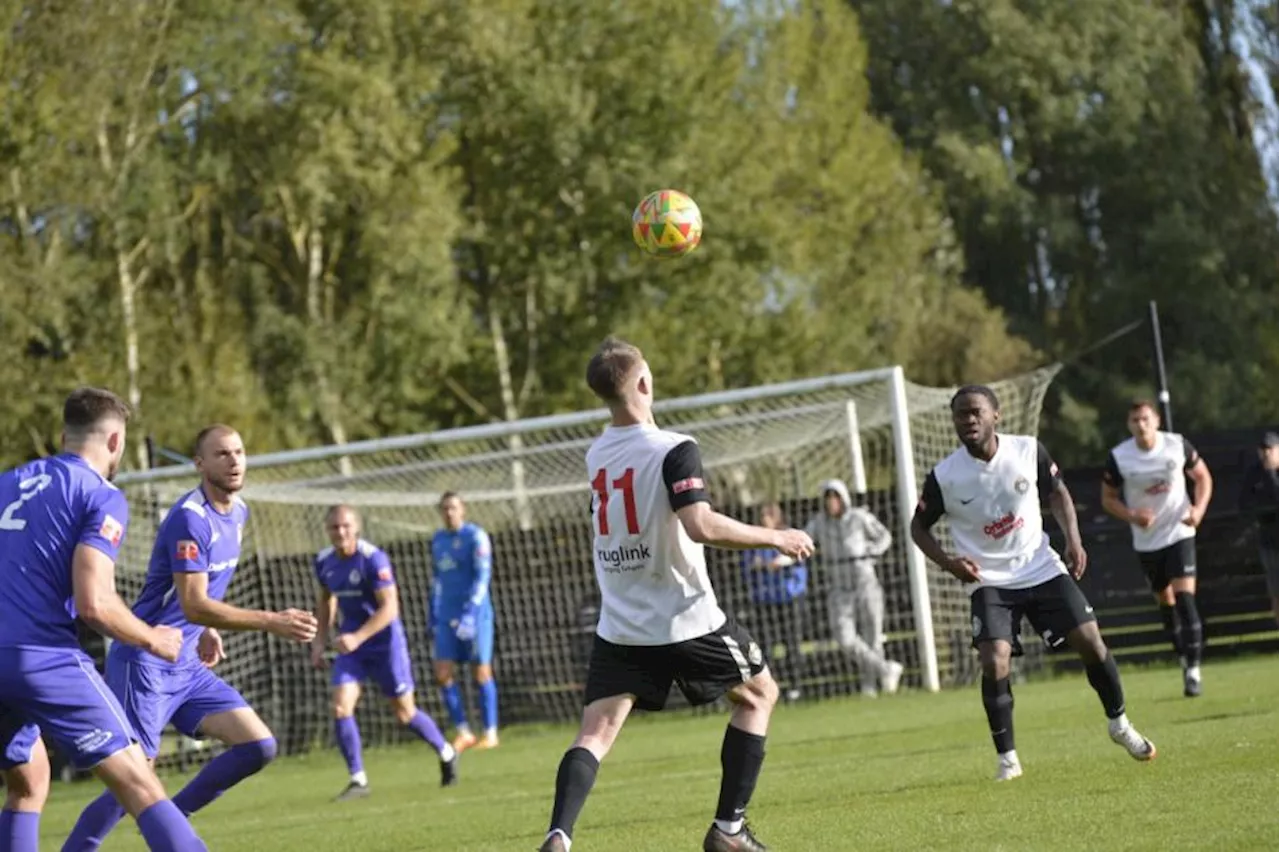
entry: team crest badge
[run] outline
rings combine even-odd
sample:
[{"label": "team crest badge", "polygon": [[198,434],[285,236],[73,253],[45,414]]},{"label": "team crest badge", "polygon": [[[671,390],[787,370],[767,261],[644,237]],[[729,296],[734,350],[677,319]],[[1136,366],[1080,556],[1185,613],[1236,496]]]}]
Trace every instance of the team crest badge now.
[{"label": "team crest badge", "polygon": [[1166,468],[1170,471],[1175,470],[1178,464],[1176,460],[1172,458],[1166,460]]},{"label": "team crest badge", "polygon": [[1014,484],[1015,491],[1020,495],[1024,494],[1029,490],[1030,484],[1028,480],[1024,477],[1019,477]]},{"label": "team crest badge", "polygon": [[761,650],[757,643],[753,641],[748,645],[748,660],[752,666],[760,666],[763,660],[763,655]]},{"label": "team crest badge", "polygon": [[360,573],[358,569],[352,569],[348,577],[349,583],[355,585],[359,583],[361,578]]}]

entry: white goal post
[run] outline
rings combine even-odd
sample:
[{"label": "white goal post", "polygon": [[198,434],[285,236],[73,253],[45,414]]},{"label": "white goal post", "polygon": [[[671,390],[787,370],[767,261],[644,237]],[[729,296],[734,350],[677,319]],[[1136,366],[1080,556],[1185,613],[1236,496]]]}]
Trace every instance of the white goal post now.
[{"label": "white goal post", "polygon": [[[494,590],[499,635],[498,671],[505,722],[575,717],[596,599],[590,560],[589,488],[583,460],[586,448],[608,421],[604,408],[579,412],[285,452],[251,455],[245,498],[253,512],[231,598],[251,607],[309,606],[313,596],[310,559],[325,543],[321,519],[326,506],[342,501],[360,509],[367,537],[387,549],[396,566],[422,703],[439,712],[429,677],[430,649],[422,626],[430,581],[429,538],[440,522],[435,508],[444,490],[461,492],[470,516],[494,536]],[[885,598],[883,630],[869,639],[907,666],[907,685],[934,691],[972,671],[967,596],[955,581],[929,566],[910,540],[909,525],[924,474],[956,446],[949,410],[951,390],[908,383],[899,366],[658,401],[654,408],[658,425],[694,435],[699,441],[713,500],[729,514],[754,522],[763,502],[780,502],[791,524],[800,528],[821,507],[820,482],[844,478],[856,502],[874,513],[893,535],[891,549],[875,561]],[[710,552],[709,567],[724,608],[738,616],[784,667],[798,692],[817,697],[858,692],[858,666],[834,644],[825,601],[828,581],[820,554],[810,565],[807,589],[788,609],[752,601],[737,554]],[[286,749],[304,748],[328,737],[324,676],[308,669],[305,652],[263,634],[231,637],[224,673],[272,723]],[[161,511],[197,480],[190,464],[121,474],[117,479],[131,501],[132,522],[120,564],[126,597],[139,586]],[[1045,391],[1058,369],[1056,365],[991,384],[1002,401],[1004,430],[1035,434]],[[362,702],[362,725],[367,741],[394,740],[399,734],[379,702]]]}]

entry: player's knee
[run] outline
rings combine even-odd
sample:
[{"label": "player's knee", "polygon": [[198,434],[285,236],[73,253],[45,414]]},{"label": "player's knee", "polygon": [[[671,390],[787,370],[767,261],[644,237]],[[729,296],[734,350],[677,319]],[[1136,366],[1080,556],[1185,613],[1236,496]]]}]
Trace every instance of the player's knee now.
[{"label": "player's knee", "polygon": [[7,771],[3,774],[6,791],[5,808],[12,811],[37,812],[41,811],[48,797],[50,782],[48,772],[35,771],[30,763]]},{"label": "player's knee", "polygon": [[417,712],[416,705],[410,703],[404,704],[396,702],[392,706],[393,713],[395,718],[400,725],[408,725],[413,719]]},{"label": "player's knee", "polygon": [[473,676],[476,683],[481,685],[488,682],[493,679],[492,667],[488,665],[476,665]]},{"label": "player's knee", "polygon": [[999,680],[1009,676],[1011,665],[1011,648],[1005,643],[986,643],[980,649],[980,663],[982,671],[984,677],[995,680]]},{"label": "player's knee", "polygon": [[776,703],[779,697],[779,688],[769,672],[765,670],[734,689],[728,695],[729,699],[735,704],[748,709],[758,711],[770,711]]},{"label": "player's knee", "polygon": [[251,757],[256,767],[253,771],[258,771],[274,760],[278,755],[278,741],[272,736],[259,740],[241,746]]}]

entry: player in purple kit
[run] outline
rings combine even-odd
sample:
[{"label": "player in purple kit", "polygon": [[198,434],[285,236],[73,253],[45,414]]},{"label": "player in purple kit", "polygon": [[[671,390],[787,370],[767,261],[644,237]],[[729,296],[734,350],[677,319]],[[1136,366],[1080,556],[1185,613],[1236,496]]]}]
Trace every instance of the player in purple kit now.
[{"label": "player in purple kit", "polygon": [[[267,631],[294,641],[310,641],[316,633],[316,621],[310,612],[295,609],[273,612],[241,609],[222,602],[239,560],[241,538],[250,513],[237,494],[244,485],[245,455],[242,438],[232,428],[217,424],[201,431],[195,442],[194,460],[202,485],[178,499],[168,513],[158,532],[143,590],[133,609],[143,622],[181,629],[183,646],[175,663],[130,646],[113,645],[107,657],[107,681],[121,702],[149,760],[157,756],[162,729],[170,722],[187,736],[211,737],[229,745],[174,797],[174,804],[188,815],[209,804],[236,783],[260,770],[276,755],[277,745],[271,731],[237,691],[209,669],[224,657],[218,629]],[[110,795],[104,795],[86,807],[62,852],[96,850],[124,812]]]},{"label": "player in purple kit", "polygon": [[37,852],[39,817],[48,792],[49,764],[40,736],[41,728],[78,769],[92,769],[127,812],[135,817],[149,849],[170,852],[207,849],[163,788],[135,741],[135,731],[77,640],[76,615],[103,634],[171,661],[178,657],[182,634],[168,626],[150,626],[133,615],[115,591],[114,565],[128,525],[128,506],[123,494],[110,483],[124,453],[129,407],[105,389],[81,388],[65,399],[61,454],[0,473],[0,695],[0,764],[8,796],[0,815],[0,852]]},{"label": "player in purple kit", "polygon": [[333,645],[339,653],[334,663],[332,682],[336,740],[350,772],[350,782],[336,800],[340,801],[368,796],[369,788],[362,761],[360,737],[354,713],[364,679],[374,680],[388,699],[396,719],[434,749],[439,756],[442,787],[457,782],[457,754],[430,716],[415,706],[414,682],[405,631],[399,615],[398,592],[390,560],[382,550],[360,537],[360,518],[353,508],[341,504],[328,510],[324,526],[333,545],[319,552],[314,565],[319,586],[315,614],[323,628],[313,640],[311,658],[316,669],[325,667],[324,649],[336,610],[338,635]]}]

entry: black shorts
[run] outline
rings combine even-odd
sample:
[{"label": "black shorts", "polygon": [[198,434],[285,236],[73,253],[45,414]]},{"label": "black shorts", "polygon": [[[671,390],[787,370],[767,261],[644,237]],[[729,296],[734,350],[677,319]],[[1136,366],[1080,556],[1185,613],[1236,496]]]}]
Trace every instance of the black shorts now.
[{"label": "black shorts", "polygon": [[981,587],[970,596],[974,647],[985,641],[1004,640],[1013,644],[1015,656],[1022,652],[1019,640],[1022,617],[1026,617],[1049,649],[1056,650],[1065,647],[1067,634],[1081,625],[1097,620],[1092,608],[1074,580],[1064,574],[1033,587],[1016,589]]},{"label": "black shorts", "polygon": [[1196,560],[1195,537],[1189,537],[1167,547],[1154,551],[1138,552],[1139,561],[1153,592],[1159,593],[1169,586],[1172,580],[1183,577],[1196,577]]},{"label": "black shorts", "polygon": [[596,635],[592,649],[583,703],[588,705],[602,698],[628,694],[636,695],[636,706],[646,710],[661,710],[665,706],[673,682],[692,705],[708,704],[766,669],[767,663],[761,648],[731,617],[718,630],[691,640],[662,646],[631,646],[614,644]]}]

